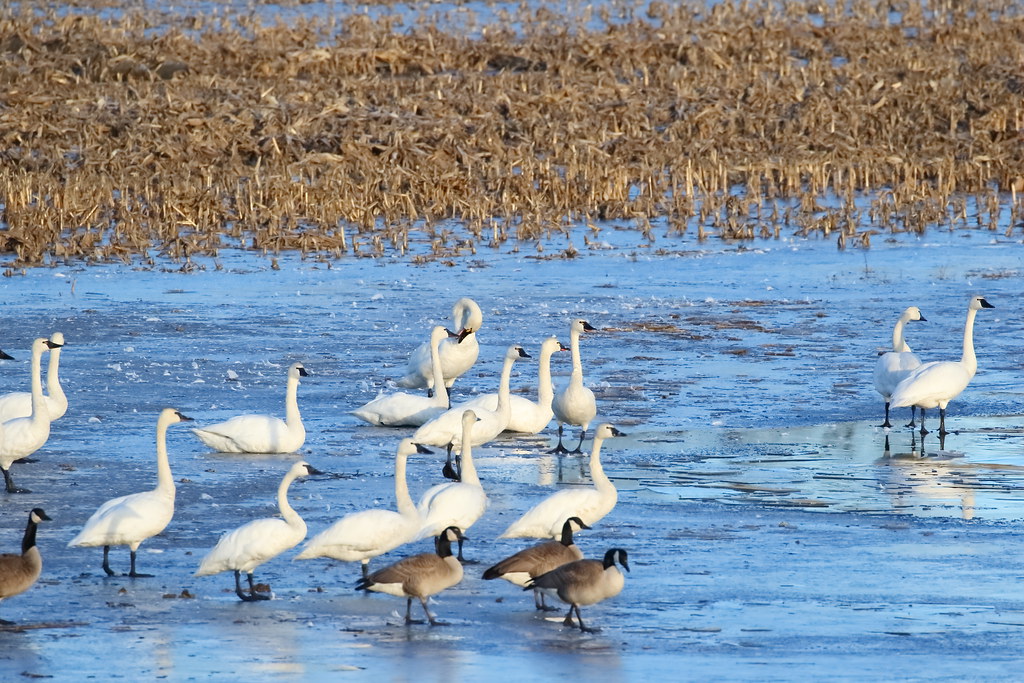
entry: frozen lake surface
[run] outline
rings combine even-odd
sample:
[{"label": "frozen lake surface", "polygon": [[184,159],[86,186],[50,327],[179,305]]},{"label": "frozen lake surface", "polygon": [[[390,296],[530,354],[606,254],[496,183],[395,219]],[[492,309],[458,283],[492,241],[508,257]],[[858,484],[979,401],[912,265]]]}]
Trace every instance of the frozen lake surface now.
[{"label": "frozen lake surface", "polygon": [[[1018,677],[1024,622],[1019,521],[1024,514],[1021,359],[1021,244],[986,231],[934,232],[922,238],[877,239],[871,251],[836,251],[834,242],[641,243],[633,231],[606,231],[602,247],[573,260],[548,257],[566,245],[549,245],[544,254],[481,251],[451,265],[348,258],[330,263],[279,256],[280,270],[256,255],[226,254],[201,270],[56,267],[0,280],[5,325],[0,346],[18,359],[0,364],[0,391],[26,389],[30,339],[59,329],[67,338],[61,374],[72,405],[33,464],[14,465],[15,480],[33,494],[3,495],[2,550],[17,549],[28,510],[40,505],[55,519],[39,529],[44,575],[33,589],[0,605],[0,616],[30,628],[0,631],[2,677],[264,680],[283,676],[321,678],[342,672],[382,680],[460,680],[497,673],[509,680],[563,677],[701,679],[1009,679]],[[350,510],[392,506],[392,453],[407,430],[369,427],[347,414],[401,374],[406,356],[465,294],[484,308],[480,361],[456,386],[456,399],[496,388],[503,350],[519,342],[533,354],[550,333],[566,339],[569,318],[582,316],[601,329],[581,341],[586,378],[597,394],[600,416],[629,434],[604,444],[605,469],[620,488],[619,506],[577,542],[591,558],[616,545],[628,549],[632,568],[621,596],[582,611],[601,634],[581,634],[534,614],[530,595],[479,577],[485,567],[528,543],[494,539],[515,516],[557,487],[588,479],[579,458],[546,455],[555,434],[497,441],[475,452],[491,508],[468,533],[466,580],[437,598],[431,609],[451,626],[434,628],[401,624],[404,600],[353,591],[359,566],[321,560],[294,562],[290,551],[255,572],[275,593],[274,601],[242,605],[233,594],[231,575],[193,578],[199,560],[225,529],[274,513],[273,492],[294,456],[241,457],[211,454],[184,426],[172,426],[167,439],[178,492],[176,516],[165,532],[141,545],[139,563],[154,579],[105,578],[99,549],[64,547],[101,501],[155,484],[153,433],[158,411],[171,405],[205,425],[245,411],[283,415],[284,369],[298,359],[311,372],[298,391],[308,436],[300,455],[329,474],[294,484],[291,501],[314,534]],[[871,369],[903,308],[917,304],[929,321],[908,328],[908,341],[924,359],[958,359],[967,300],[981,293],[995,306],[977,317],[978,376],[947,413],[948,438],[879,429],[883,404],[871,386]],[[411,458],[409,482],[414,497],[439,480],[441,455]],[[533,392],[536,365],[516,366],[512,386]],[[371,567],[431,547],[423,540],[371,563]],[[568,378],[568,353],[553,362],[556,385]],[[127,570],[127,549],[113,549],[112,564]]]}]

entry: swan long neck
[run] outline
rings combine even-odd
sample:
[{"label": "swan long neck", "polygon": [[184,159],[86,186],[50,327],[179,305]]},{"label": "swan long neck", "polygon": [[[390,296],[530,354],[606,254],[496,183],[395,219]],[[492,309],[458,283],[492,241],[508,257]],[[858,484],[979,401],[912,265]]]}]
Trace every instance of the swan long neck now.
[{"label": "swan long neck", "polygon": [[43,347],[34,345],[31,361],[31,401],[32,411],[31,418],[33,422],[42,421],[49,421],[48,412],[42,387],[41,372],[41,356],[43,351]]},{"label": "swan long neck", "polygon": [[[463,428],[463,438],[462,447],[460,455],[461,459],[461,469],[460,478],[462,483],[471,485],[481,487],[476,468],[473,460],[471,438],[472,428],[472,424],[465,424]],[[506,361],[506,365],[510,365],[511,361]]]},{"label": "swan long neck", "polygon": [[156,436],[157,465],[158,485],[156,489],[173,495],[175,491],[175,486],[169,462],[166,442],[166,438],[169,422],[162,419],[158,421]]},{"label": "swan long neck", "polygon": [[59,376],[59,363],[61,348],[57,348],[51,349],[47,372],[47,391],[50,397],[63,401],[66,397],[60,383]]},{"label": "swan long neck", "polygon": [[603,438],[595,435],[593,442],[592,450],[589,463],[592,479],[596,488],[601,489],[614,488],[612,483],[605,473],[600,458],[600,452]]},{"label": "swan long neck", "polygon": [[397,455],[395,462],[395,493],[397,508],[400,514],[404,517],[415,517],[418,513],[416,506],[410,495],[406,476],[407,468],[407,456],[403,455]]},{"label": "swan long neck", "polygon": [[286,399],[285,404],[286,422],[290,428],[301,425],[301,417],[297,401],[297,390],[299,383],[299,377],[288,376],[286,390]]},{"label": "swan long neck", "polygon": [[961,362],[971,377],[975,375],[977,368],[977,363],[973,340],[973,330],[976,313],[976,309],[969,309],[964,329],[963,346]]},{"label": "swan long neck", "polygon": [[894,327],[892,341],[892,351],[897,353],[902,352],[907,352],[911,351],[910,347],[906,344],[904,332],[905,325],[909,318],[904,315],[900,317]]},{"label": "swan long neck", "polygon": [[510,395],[510,380],[512,368],[514,361],[513,357],[506,355],[501,376],[498,395],[498,402],[496,412],[501,413],[510,413],[511,408]]},{"label": "swan long neck", "polygon": [[304,522],[295,510],[290,506],[287,495],[290,484],[297,478],[298,474],[290,470],[280,483],[277,494],[277,501],[279,509],[283,517],[289,526],[304,526]]},{"label": "swan long neck", "polygon": [[432,336],[430,347],[430,354],[434,396],[434,404],[443,407],[448,408],[450,404],[450,399],[446,385],[440,357],[440,344],[443,338],[437,338],[436,344]]},{"label": "swan long neck", "polygon": [[573,328],[570,335],[570,343],[573,367],[572,374],[582,376],[582,366],[579,343],[580,333]]},{"label": "swan long neck", "polygon": [[538,404],[544,407],[550,407],[553,400],[553,388],[550,369],[551,359],[555,349],[549,350],[544,350],[540,356],[538,368]]}]

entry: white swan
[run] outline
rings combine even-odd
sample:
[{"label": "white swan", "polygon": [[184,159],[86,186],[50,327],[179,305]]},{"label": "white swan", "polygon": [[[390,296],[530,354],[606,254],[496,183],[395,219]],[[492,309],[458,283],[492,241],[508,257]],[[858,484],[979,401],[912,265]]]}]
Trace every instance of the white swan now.
[{"label": "white swan", "polygon": [[573,368],[569,383],[555,394],[552,404],[553,414],[558,423],[558,444],[550,453],[563,453],[570,452],[562,446],[563,423],[582,427],[580,440],[574,452],[579,453],[589,425],[597,413],[596,401],[593,392],[584,385],[583,374],[579,345],[579,337],[585,331],[597,331],[586,320],[574,319],[570,326],[570,345],[572,356]]},{"label": "white swan", "polygon": [[128,575],[132,577],[147,577],[152,575],[136,573],[136,551],[143,541],[162,532],[173,517],[176,489],[169,464],[166,443],[166,433],[169,425],[192,419],[171,408],[165,408],[157,419],[156,434],[157,473],[158,483],[155,489],[108,500],[91,516],[80,533],[68,543],[68,547],[83,546],[103,546],[103,569],[108,576],[115,575],[109,565],[109,551],[111,545],[128,545],[130,549],[130,571]]},{"label": "white swan", "polygon": [[14,461],[25,458],[34,453],[46,443],[50,434],[50,421],[46,399],[42,392],[41,371],[41,355],[48,349],[57,348],[56,344],[45,338],[39,338],[33,341],[31,364],[31,416],[19,417],[3,422],[0,431],[0,464],[5,480],[7,493],[30,493],[28,489],[21,489],[14,486],[9,470]]},{"label": "white swan", "polygon": [[439,350],[439,345],[450,335],[443,326],[435,326],[432,331],[430,344],[431,364],[434,381],[432,386],[442,386],[440,390],[434,391],[432,396],[427,397],[402,392],[380,396],[351,412],[354,416],[371,424],[386,426],[420,426],[449,408],[449,399],[447,390],[445,389]]},{"label": "white swan", "polygon": [[940,408],[940,434],[944,435],[948,433],[944,426],[945,409],[950,401],[955,398],[967,387],[977,370],[977,363],[973,340],[973,332],[974,322],[977,311],[983,308],[995,308],[981,296],[975,296],[970,300],[964,329],[962,357],[960,361],[936,361],[922,364],[914,370],[898,384],[891,397],[891,407],[916,406],[921,409],[921,424],[920,431],[921,435],[929,433],[925,426],[925,410],[936,407]]},{"label": "white swan", "polygon": [[579,517],[587,526],[592,526],[610,512],[617,502],[617,489],[604,472],[600,459],[600,449],[604,439],[626,435],[609,424],[603,422],[595,431],[590,459],[590,467],[593,486],[564,489],[550,495],[525,513],[501,534],[500,538],[530,537],[541,538],[559,538],[564,521],[571,517]]},{"label": "white swan", "polygon": [[[440,355],[446,388],[450,388],[456,379],[470,369],[479,356],[479,347],[476,334],[483,322],[482,311],[475,301],[469,298],[461,298],[454,305],[452,311],[452,319],[457,331],[455,338],[445,340],[440,346]],[[408,361],[405,375],[395,382],[400,386],[406,388],[424,388],[433,389],[434,381],[431,368],[430,347],[425,342],[415,349]]]},{"label": "white swan", "polygon": [[308,541],[302,550],[294,559],[298,560],[325,557],[347,562],[361,561],[363,578],[367,578],[369,560],[411,541],[420,529],[422,521],[419,513],[409,493],[406,476],[408,456],[416,453],[431,454],[429,450],[415,443],[410,439],[404,439],[399,444],[395,459],[395,495],[398,512],[384,509],[363,510],[346,515]]},{"label": "white swan", "polygon": [[[511,413],[509,383],[513,364],[517,359],[530,357],[521,346],[513,345],[508,348],[506,352],[499,387],[497,409],[493,411],[479,409],[475,411],[479,419],[472,432],[472,445],[479,446],[496,438],[507,426]],[[446,467],[446,476],[450,469],[451,453],[453,449],[459,454],[464,443],[463,430],[465,408],[461,404],[446,411],[418,428],[412,437],[413,441],[422,444],[448,448],[448,463]]]},{"label": "white swan", "polygon": [[302,363],[294,363],[288,369],[285,405],[286,420],[266,415],[243,415],[203,428],[197,428],[192,430],[207,446],[223,453],[293,453],[303,446],[305,439],[305,432],[297,402],[297,389],[301,377],[309,376]]},{"label": "white swan", "polygon": [[[68,401],[59,380],[59,365],[61,350],[65,343],[63,333],[56,332],[51,335],[50,340],[55,346],[51,347],[48,365],[46,387],[48,393],[45,397],[50,421],[55,421],[64,415],[68,407]],[[0,397],[0,422],[4,422],[17,417],[29,417],[32,412],[32,392],[11,392]]]},{"label": "white swan", "polygon": [[[876,362],[873,374],[874,388],[882,395],[885,402],[885,419],[881,427],[891,427],[889,416],[891,395],[900,381],[906,377],[911,371],[921,365],[921,360],[911,350],[904,337],[904,325],[910,321],[926,321],[917,306],[910,306],[903,312],[894,327],[892,341],[892,350],[881,355]],[[913,405],[912,410],[917,410]]]},{"label": "white swan", "polygon": [[[464,531],[468,530],[483,514],[487,507],[488,500],[477,474],[472,456],[473,435],[476,429],[477,415],[471,410],[465,410],[462,417],[462,466],[460,482],[438,484],[425,491],[418,504],[418,509],[423,521],[417,538],[439,535],[446,527],[455,526]],[[463,561],[462,550],[463,540],[459,538],[459,548],[458,559]]]},{"label": "white swan", "polygon": [[[234,571],[236,595],[244,601],[269,600],[271,596],[255,592],[253,575],[254,569],[285,551],[292,548],[304,539],[307,531],[306,524],[288,502],[287,491],[293,481],[300,476],[322,474],[306,462],[301,461],[292,465],[280,483],[277,494],[277,503],[283,518],[267,518],[255,520],[224,534],[215,546],[202,560],[195,576],[207,576],[230,570]],[[250,589],[248,594],[243,592],[240,583],[240,572],[246,572]]]},{"label": "white swan", "polygon": [[[548,338],[542,343],[539,359],[537,391],[537,402],[521,396],[510,395],[510,419],[505,431],[529,434],[537,434],[545,429],[553,417],[552,402],[554,394],[551,380],[550,363],[552,355],[559,350],[565,351],[570,350],[553,336]],[[461,404],[460,408],[478,410],[497,411],[499,397],[498,393],[487,393]]]}]

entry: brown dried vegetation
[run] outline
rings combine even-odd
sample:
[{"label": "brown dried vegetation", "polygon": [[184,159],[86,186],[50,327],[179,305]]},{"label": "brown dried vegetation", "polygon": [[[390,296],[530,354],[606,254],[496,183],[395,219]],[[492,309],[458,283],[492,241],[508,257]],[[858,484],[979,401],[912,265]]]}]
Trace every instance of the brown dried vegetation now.
[{"label": "brown dried vegetation", "polygon": [[[604,221],[627,221],[652,241],[652,220],[674,232],[735,239],[792,234],[827,236],[844,245],[869,246],[872,235],[944,225],[996,229],[1003,205],[1010,203],[1009,232],[1019,221],[1016,192],[1021,186],[1024,22],[1012,3],[996,1],[854,0],[848,3],[752,2],[693,5],[653,2],[643,13],[620,1],[571,20],[528,5],[473,33],[426,22],[398,31],[392,18],[263,24],[249,16],[152,16],[130,11],[117,18],[58,14],[28,2],[0,12],[0,247],[18,267],[69,259],[98,261],[188,257],[230,247],[336,256],[405,253],[411,240],[423,244],[416,257],[452,259],[510,239],[532,241],[582,225],[595,237]],[[602,30],[587,29],[587,20],[612,18]],[[521,35],[507,28],[518,22],[528,27]]]}]

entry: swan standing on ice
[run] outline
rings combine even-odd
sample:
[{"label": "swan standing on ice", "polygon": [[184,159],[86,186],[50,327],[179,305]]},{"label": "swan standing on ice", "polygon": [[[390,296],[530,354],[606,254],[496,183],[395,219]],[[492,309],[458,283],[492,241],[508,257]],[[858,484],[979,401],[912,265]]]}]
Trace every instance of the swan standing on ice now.
[{"label": "swan standing on ice", "polygon": [[294,558],[298,560],[326,557],[346,562],[361,561],[363,578],[367,578],[369,560],[411,541],[420,529],[422,522],[420,515],[409,493],[406,476],[407,457],[416,453],[427,454],[433,453],[409,439],[403,439],[399,444],[395,459],[395,495],[398,512],[384,509],[363,510],[346,515],[308,541],[301,552]]},{"label": "swan standing on ice", "polygon": [[596,401],[593,392],[584,385],[582,365],[579,346],[579,337],[585,331],[597,331],[587,321],[580,319],[572,320],[570,328],[570,345],[572,356],[573,368],[569,383],[555,395],[552,404],[553,414],[558,423],[558,445],[549,452],[556,453],[565,453],[570,452],[562,445],[563,423],[582,427],[579,443],[573,453],[580,453],[587,429],[597,413]]},{"label": "swan standing on ice", "polygon": [[21,489],[14,486],[9,470],[14,461],[26,458],[41,448],[50,436],[50,420],[46,398],[43,394],[41,378],[41,357],[43,352],[59,347],[53,342],[44,338],[38,338],[33,342],[31,364],[31,415],[24,417],[19,417],[4,421],[0,427],[0,469],[4,474],[7,493],[31,493],[26,489]]},{"label": "swan standing on ice", "polygon": [[[283,519],[269,518],[255,520],[224,534],[213,549],[203,559],[194,576],[208,576],[228,570],[234,570],[236,595],[244,601],[270,600],[271,596],[255,592],[253,572],[255,568],[300,543],[305,537],[307,529],[305,522],[287,501],[287,491],[293,481],[300,476],[323,474],[303,460],[292,465],[279,485],[277,496],[277,503]],[[240,572],[246,572],[249,586],[249,594],[243,592],[240,583]]]},{"label": "swan standing on ice", "polygon": [[[456,379],[470,369],[479,356],[479,347],[476,334],[483,322],[482,311],[475,301],[469,298],[461,298],[454,305],[452,311],[452,320],[457,331],[455,338],[445,340],[439,348],[445,387],[450,389]],[[402,388],[434,388],[434,380],[431,368],[430,345],[425,342],[415,349],[408,361],[405,375],[396,381]]]},{"label": "swan standing on ice", "polygon": [[[909,321],[926,321],[917,306],[910,306],[903,312],[894,327],[892,339],[892,350],[881,355],[876,362],[873,375],[874,388],[882,395],[885,402],[885,420],[881,427],[887,428],[891,427],[889,416],[891,395],[900,381],[921,364],[921,360],[911,350],[904,337],[904,326]],[[914,425],[914,414],[913,411],[910,426]],[[911,406],[914,412],[917,407]]]},{"label": "swan standing on ice", "polygon": [[501,534],[500,538],[532,537],[539,538],[558,538],[565,520],[577,516],[587,525],[592,526],[610,512],[617,502],[617,489],[604,472],[600,459],[600,450],[604,439],[626,435],[609,424],[603,422],[595,431],[590,459],[590,467],[593,486],[567,488],[552,494],[540,502],[515,521]]},{"label": "swan standing on ice", "polygon": [[[577,517],[570,517],[563,525],[560,541],[545,541],[526,548],[503,560],[486,570],[482,576],[484,580],[501,578],[521,587],[526,587],[530,580],[570,562],[584,558],[583,554],[574,542],[573,535],[574,529],[591,529]],[[537,610],[549,611],[557,609],[546,605],[543,592],[534,589],[535,606]]]},{"label": "swan standing on ice", "polygon": [[80,533],[68,543],[68,547],[83,546],[103,546],[103,570],[109,576],[115,575],[109,565],[109,551],[111,545],[127,545],[130,549],[130,577],[150,577],[150,574],[141,574],[136,571],[136,551],[143,541],[163,531],[173,517],[176,489],[169,464],[166,443],[166,432],[170,425],[192,419],[171,408],[165,408],[157,420],[156,435],[157,469],[158,484],[155,489],[112,499],[103,504],[89,519]]},{"label": "swan standing on ice", "polygon": [[960,361],[936,361],[923,364],[910,372],[896,387],[891,397],[891,405],[895,407],[916,406],[921,409],[921,423],[920,432],[923,436],[929,432],[925,427],[925,413],[927,409],[938,407],[940,411],[940,435],[948,434],[944,425],[945,410],[949,402],[955,398],[967,387],[977,370],[977,363],[973,340],[973,330],[976,312],[984,308],[995,308],[981,296],[975,296],[970,301],[964,329],[962,357]]},{"label": "swan standing on ice", "polygon": [[288,369],[285,405],[286,420],[266,415],[242,415],[217,424],[192,430],[205,444],[219,452],[230,453],[295,453],[305,442],[305,432],[297,402],[297,389],[301,377],[307,377],[308,373],[301,363],[294,363]]},{"label": "swan standing on ice", "polygon": [[439,346],[450,335],[444,327],[437,326],[432,329],[430,344],[431,366],[434,380],[432,385],[443,387],[428,397],[401,392],[380,396],[351,412],[351,414],[371,424],[386,426],[420,426],[450,408],[448,393],[445,388],[440,357]]},{"label": "swan standing on ice", "polygon": [[[36,583],[41,573],[42,565],[42,559],[36,543],[37,525],[43,521],[53,521],[41,508],[35,508],[30,511],[28,522],[24,533],[20,554],[0,554],[0,601],[19,594],[27,590]],[[0,619],[0,624],[13,625],[11,621]]]},{"label": "swan standing on ice", "polygon": [[[473,410],[465,410],[462,417],[462,460],[461,481],[436,485],[425,491],[418,504],[418,509],[423,521],[417,537],[435,536],[447,527],[455,526],[464,531],[469,529],[483,514],[487,507],[488,501],[477,474],[472,456],[473,436],[478,418]],[[463,561],[462,548],[463,542],[460,538],[458,560]]]},{"label": "swan standing on ice", "polygon": [[584,632],[596,632],[601,629],[586,627],[583,623],[579,605],[591,605],[617,595],[621,592],[624,586],[624,576],[618,568],[616,562],[629,572],[627,552],[620,548],[613,548],[606,552],[603,560],[582,559],[564,565],[532,580],[525,589],[539,590],[570,605],[569,611],[563,622],[565,626],[575,626],[572,617],[574,610],[580,630]]},{"label": "swan standing on ice", "polygon": [[[497,407],[495,411],[480,409],[474,411],[479,421],[474,424],[472,440],[472,445],[478,446],[493,440],[506,428],[511,416],[510,393],[509,385],[513,363],[520,358],[530,357],[521,346],[513,345],[508,348],[506,352],[499,387]],[[463,435],[464,415],[466,409],[462,405],[457,405],[421,426],[412,436],[414,442],[429,445],[448,448],[448,459],[445,469],[446,477],[451,473],[451,455],[453,448],[458,454],[466,442]]]},{"label": "swan standing on ice", "polygon": [[413,596],[419,599],[427,618],[432,626],[444,624],[434,619],[427,606],[427,598],[459,583],[463,576],[463,566],[452,554],[451,542],[457,540],[461,543],[465,538],[457,527],[449,527],[435,538],[435,553],[424,553],[405,558],[362,579],[356,585],[356,589],[374,591],[407,598],[406,624],[423,623],[411,619],[411,604]]},{"label": "swan standing on ice", "polygon": [[[553,418],[552,403],[554,395],[551,379],[550,364],[552,355],[559,350],[568,352],[569,348],[560,343],[555,336],[547,338],[542,344],[539,359],[537,393],[538,398],[536,402],[521,396],[510,395],[510,418],[505,431],[529,434],[537,434],[545,429]],[[478,410],[497,411],[499,397],[498,393],[487,393],[461,404],[460,408]]]},{"label": "swan standing on ice", "polygon": [[[61,386],[59,378],[59,365],[61,350],[65,343],[63,334],[55,331],[50,338],[50,342],[56,346],[51,346],[47,372],[46,388],[48,393],[45,397],[50,421],[55,421],[64,415],[68,407],[68,400]],[[32,413],[32,392],[11,392],[0,397],[0,422],[4,422],[17,417],[29,417]]]}]

